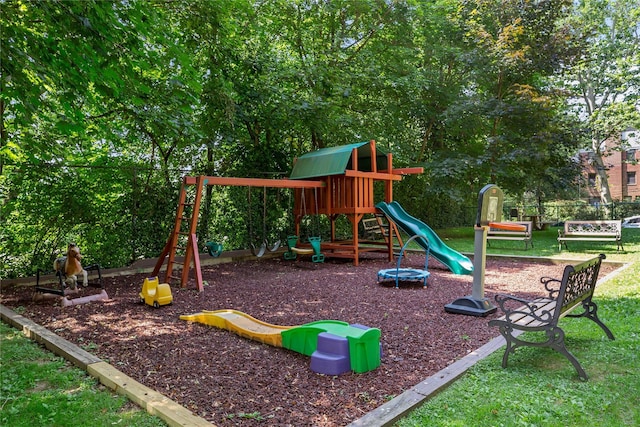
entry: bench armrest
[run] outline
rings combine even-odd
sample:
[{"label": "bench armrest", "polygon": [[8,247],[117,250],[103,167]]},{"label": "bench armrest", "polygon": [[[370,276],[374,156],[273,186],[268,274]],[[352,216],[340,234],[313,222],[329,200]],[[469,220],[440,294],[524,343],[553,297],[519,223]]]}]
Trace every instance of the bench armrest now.
[{"label": "bench armrest", "polygon": [[545,288],[549,294],[549,299],[556,299],[561,285],[562,281],[558,279],[547,277],[542,277],[540,280],[541,283],[544,284]]},{"label": "bench armrest", "polygon": [[494,298],[497,303],[502,307],[503,305],[509,301],[513,301],[526,304],[531,302],[532,301],[528,300],[512,295],[502,294],[497,294]]},{"label": "bench armrest", "polygon": [[[552,320],[554,313],[548,310],[540,310],[540,308],[546,306],[549,301],[542,302],[539,300],[535,300],[531,301],[510,295],[498,294],[495,299],[500,309],[504,314],[504,317],[507,322],[511,323],[526,316],[538,322],[544,323],[548,323]],[[518,306],[517,308],[510,308],[506,306],[510,302],[515,302],[523,304]]]},{"label": "bench armrest", "polygon": [[527,306],[531,305],[532,301],[518,297],[513,295],[501,294],[497,294],[494,298],[500,309],[503,313],[507,314],[514,311],[513,309],[509,307],[509,304],[518,303],[518,307],[520,304],[524,304]]}]

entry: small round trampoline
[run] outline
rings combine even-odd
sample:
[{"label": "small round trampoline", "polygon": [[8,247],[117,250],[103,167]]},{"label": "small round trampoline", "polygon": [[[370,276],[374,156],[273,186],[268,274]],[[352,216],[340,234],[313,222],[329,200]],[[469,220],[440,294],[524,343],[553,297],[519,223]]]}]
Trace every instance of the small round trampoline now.
[{"label": "small round trampoline", "polygon": [[401,263],[404,252],[409,243],[416,238],[422,238],[426,240],[426,236],[422,235],[413,235],[403,246],[397,260],[396,268],[385,269],[377,271],[378,283],[388,280],[395,280],[395,287],[398,288],[400,281],[423,281],[423,287],[427,287],[427,280],[430,274],[427,270],[428,266],[428,259],[429,253],[428,248],[425,252],[425,265],[424,269],[408,268],[401,268]]}]

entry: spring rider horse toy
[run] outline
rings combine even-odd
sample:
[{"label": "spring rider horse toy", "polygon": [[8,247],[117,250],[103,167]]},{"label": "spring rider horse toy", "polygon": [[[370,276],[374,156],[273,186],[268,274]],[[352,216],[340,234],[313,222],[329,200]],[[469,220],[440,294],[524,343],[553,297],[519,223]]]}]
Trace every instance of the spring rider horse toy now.
[{"label": "spring rider horse toy", "polygon": [[[59,287],[57,289],[40,286],[41,270],[37,270],[37,284],[35,290],[34,300],[44,300],[54,298],[60,298],[63,307],[74,305],[82,304],[93,301],[104,301],[109,299],[102,283],[102,279],[99,265],[97,264],[83,268],[80,262],[82,258],[79,247],[72,243],[68,245],[66,256],[61,257],[56,259],[53,264],[53,268],[58,281]],[[72,299],[68,299],[68,295],[78,293],[78,283],[80,274],[82,277],[82,284],[83,288],[90,286],[100,288],[100,293]],[[87,270],[97,270],[98,279],[98,283],[89,283]]]},{"label": "spring rider horse toy", "polygon": [[66,277],[65,282],[68,287],[73,290],[77,289],[78,275],[82,274],[83,278],[82,287],[88,287],[88,275],[86,270],[82,266],[80,262],[82,258],[79,247],[76,244],[72,243],[68,245],[66,256],[61,257],[56,259],[53,264],[53,268],[56,274],[61,274]]}]

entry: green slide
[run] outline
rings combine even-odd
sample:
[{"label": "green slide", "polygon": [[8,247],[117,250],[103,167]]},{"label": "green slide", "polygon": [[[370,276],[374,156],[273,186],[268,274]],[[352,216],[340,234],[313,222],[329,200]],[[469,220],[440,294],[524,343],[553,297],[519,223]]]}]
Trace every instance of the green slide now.
[{"label": "green slide", "polygon": [[428,248],[431,255],[456,274],[472,274],[473,270],[473,264],[469,258],[446,245],[430,227],[418,219],[410,215],[402,208],[400,204],[395,201],[389,204],[381,202],[375,206],[380,210],[403,231],[412,237],[421,234],[426,236],[426,240],[420,237],[415,240],[420,246],[426,249]]}]

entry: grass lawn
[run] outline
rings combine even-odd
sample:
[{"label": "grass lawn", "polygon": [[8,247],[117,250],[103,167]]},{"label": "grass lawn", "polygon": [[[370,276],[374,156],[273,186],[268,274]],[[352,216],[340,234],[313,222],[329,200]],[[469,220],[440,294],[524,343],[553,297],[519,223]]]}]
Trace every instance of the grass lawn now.
[{"label": "grass lawn", "polygon": [[150,415],[124,397],[111,392],[83,371],[45,349],[5,323],[0,322],[0,425],[16,427],[50,426],[79,427],[91,425],[95,427],[115,425],[149,427],[166,425],[163,421]]},{"label": "grass lawn", "polygon": [[[557,230],[534,232],[534,249],[524,251],[522,242],[497,242],[487,251],[491,254],[507,254],[573,258],[587,258],[601,252],[608,254],[606,259],[630,263],[628,267],[597,288],[595,299],[599,307],[599,316],[609,327],[617,339],[610,342],[599,327],[586,319],[562,319],[561,324],[566,333],[567,346],[586,370],[590,378],[586,383],[578,380],[575,370],[565,357],[549,349],[520,348],[510,357],[508,369],[501,369],[502,350],[497,352],[474,366],[460,379],[397,423],[397,427],[418,426],[577,426],[594,425],[606,427],[640,425],[640,406],[633,402],[640,401],[640,241],[640,230],[626,229],[622,232],[625,251],[617,255],[615,245],[584,242],[569,244],[570,251],[558,252],[556,238]],[[438,232],[440,236],[451,246],[461,251],[472,252],[472,231],[455,229]]]}]

